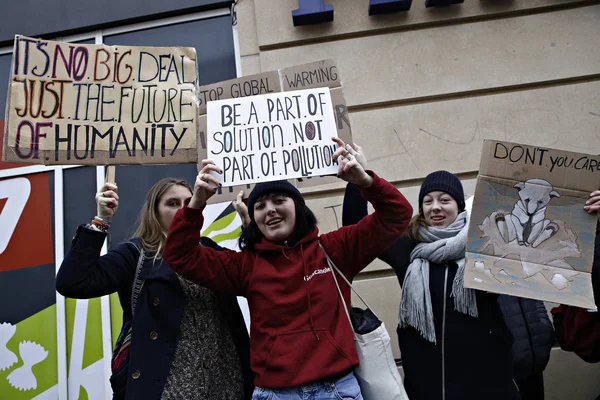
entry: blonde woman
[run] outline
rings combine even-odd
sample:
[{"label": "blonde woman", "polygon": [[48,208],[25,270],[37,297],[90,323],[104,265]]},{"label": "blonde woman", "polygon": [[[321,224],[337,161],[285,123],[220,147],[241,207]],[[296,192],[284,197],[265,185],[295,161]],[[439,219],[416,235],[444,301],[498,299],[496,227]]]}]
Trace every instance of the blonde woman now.
[{"label": "blonde woman", "polygon": [[[179,179],[165,178],[156,183],[149,191],[140,215],[139,227],[132,239],[113,248],[105,256],[100,256],[100,250],[110,228],[110,224],[118,209],[119,199],[117,185],[107,182],[96,195],[98,215],[89,224],[80,226],[58,273],[56,283],[57,291],[66,297],[77,298],[93,298],[117,292],[124,312],[124,328],[113,361],[113,373],[111,380],[115,399],[231,399],[248,399],[253,389],[249,362],[249,339],[242,316],[235,297],[221,295],[186,280],[176,274],[161,257],[168,230],[175,214],[192,193],[189,183]],[[201,238],[201,244],[222,250],[208,238]]]}]

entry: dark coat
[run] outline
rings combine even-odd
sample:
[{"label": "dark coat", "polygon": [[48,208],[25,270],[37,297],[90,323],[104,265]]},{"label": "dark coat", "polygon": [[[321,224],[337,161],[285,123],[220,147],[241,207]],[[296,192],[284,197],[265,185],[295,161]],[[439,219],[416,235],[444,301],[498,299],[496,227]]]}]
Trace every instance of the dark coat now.
[{"label": "dark coat", "polygon": [[592,283],[595,302],[596,306],[600,308],[600,219],[597,223],[595,242],[594,253],[593,265],[592,272]]},{"label": "dark coat", "polygon": [[[115,399],[138,399],[143,400],[160,399],[177,346],[185,301],[177,276],[166,263],[159,259],[155,264],[152,253],[145,256],[139,276],[145,281],[138,298],[132,325],[132,337],[130,350],[128,371],[118,372],[111,377],[111,383],[114,388],[126,388],[127,394],[114,392]],[[72,242],[72,246],[66,256],[56,277],[56,288],[59,293],[69,298],[93,298],[117,292],[124,312],[124,320],[131,320],[131,299],[133,279],[140,253],[134,242],[121,243],[101,258],[100,253],[106,234],[80,226]],[[234,296],[219,295],[223,309],[227,310],[228,322],[241,361],[244,373],[246,398],[250,399],[253,388],[253,377],[249,364],[249,338],[242,315]],[[202,238],[202,244],[222,249],[208,238]],[[157,332],[158,336],[151,341],[150,332]]]},{"label": "dark coat", "polygon": [[[426,341],[419,332],[411,327],[397,329],[405,377],[404,383],[409,399],[414,400],[434,400],[438,399],[455,400],[510,400],[520,398],[512,378],[513,373],[511,351],[512,337],[505,323],[497,300],[497,296],[480,291],[476,294],[479,317],[473,318],[454,310],[454,299],[450,296],[453,280],[458,269],[457,264],[451,261],[440,265],[430,263],[430,289],[437,344]],[[400,238],[379,257],[393,268],[401,286],[410,261],[410,254],[418,242]],[[365,202],[353,186],[348,185],[345,193],[343,209],[343,225],[352,224],[361,219],[367,212]]]},{"label": "dark coat", "polygon": [[542,372],[548,363],[552,346],[554,342],[554,331],[545,306],[541,300],[526,299],[505,295],[500,295],[498,300],[506,322],[514,339],[513,347],[514,377],[517,382],[524,380],[531,376]]}]

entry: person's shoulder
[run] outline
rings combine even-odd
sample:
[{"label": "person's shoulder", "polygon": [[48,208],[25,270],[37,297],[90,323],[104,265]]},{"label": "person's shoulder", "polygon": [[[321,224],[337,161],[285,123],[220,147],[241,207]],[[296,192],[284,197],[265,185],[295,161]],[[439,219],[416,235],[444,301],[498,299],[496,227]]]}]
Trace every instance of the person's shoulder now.
[{"label": "person's shoulder", "polygon": [[[142,240],[138,237],[135,237],[120,243],[109,251],[120,253],[124,255],[131,255],[137,257],[140,255],[143,248]],[[145,253],[149,253],[147,250]]]},{"label": "person's shoulder", "polygon": [[382,260],[387,262],[394,268],[403,266],[409,261],[410,255],[413,250],[418,243],[418,241],[409,238],[405,236],[401,236],[389,247],[384,251],[380,257]]},{"label": "person's shoulder", "polygon": [[418,240],[410,238],[404,235],[403,235],[394,242],[393,246],[397,248],[398,250],[411,252],[416,246],[419,242]]}]

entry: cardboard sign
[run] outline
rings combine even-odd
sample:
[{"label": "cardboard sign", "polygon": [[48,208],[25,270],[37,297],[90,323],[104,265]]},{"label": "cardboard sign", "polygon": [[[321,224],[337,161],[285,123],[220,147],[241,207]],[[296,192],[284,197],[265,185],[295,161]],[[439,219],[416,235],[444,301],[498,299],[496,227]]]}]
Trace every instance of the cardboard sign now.
[{"label": "cardboard sign", "polygon": [[[350,120],[343,92],[340,74],[334,60],[323,60],[308,64],[257,74],[200,87],[200,109],[198,147],[198,163],[208,157],[207,150],[207,139],[206,104],[211,101],[240,98],[265,94],[324,87],[329,88],[332,101],[332,106],[337,134],[345,143],[352,143],[352,138]],[[244,190],[246,196],[253,187],[252,183],[238,186],[220,188],[215,195],[209,199],[209,203],[214,203],[233,200],[240,190]],[[314,176],[295,180],[293,184],[300,188],[310,187],[340,181],[336,178],[329,176],[320,177]]]},{"label": "cardboard sign", "polygon": [[485,140],[470,222],[466,255],[465,286],[486,291],[542,300],[588,308],[595,308],[591,283],[591,273],[594,254],[594,245],[597,217],[582,210],[590,193],[600,187],[600,157],[553,149],[489,140]]},{"label": "cardboard sign", "polygon": [[78,164],[97,165],[108,164],[179,163],[196,162],[197,158],[198,90],[196,53],[194,48],[138,47],[72,44],[16,36],[15,41],[7,108],[3,155],[5,161],[47,164]]},{"label": "cardboard sign", "polygon": [[336,174],[339,165],[332,155],[338,146],[330,139],[337,136],[330,94],[328,88],[320,88],[271,94],[209,102],[207,107],[208,157],[223,169],[223,174],[214,174],[221,182],[224,187],[292,178]]}]

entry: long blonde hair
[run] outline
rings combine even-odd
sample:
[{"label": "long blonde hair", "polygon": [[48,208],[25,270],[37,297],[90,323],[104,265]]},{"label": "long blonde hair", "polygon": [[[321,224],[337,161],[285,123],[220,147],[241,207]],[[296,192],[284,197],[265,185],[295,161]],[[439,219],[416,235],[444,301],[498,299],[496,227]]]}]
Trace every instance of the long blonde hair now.
[{"label": "long blonde hair", "polygon": [[410,239],[414,240],[421,241],[419,233],[419,228],[423,226],[427,226],[424,214],[422,208],[418,212],[411,220],[404,234],[404,236]]},{"label": "long blonde hair", "polygon": [[164,178],[159,181],[148,191],[145,202],[140,213],[138,220],[138,228],[132,237],[140,237],[142,245],[144,249],[153,252],[157,255],[161,253],[165,243],[166,236],[161,227],[158,216],[158,208],[160,200],[167,190],[176,185],[182,186],[188,189],[192,194],[192,188],[185,180],[174,178]]}]

